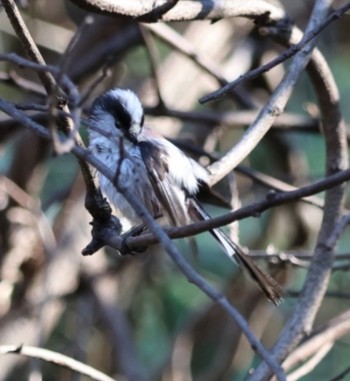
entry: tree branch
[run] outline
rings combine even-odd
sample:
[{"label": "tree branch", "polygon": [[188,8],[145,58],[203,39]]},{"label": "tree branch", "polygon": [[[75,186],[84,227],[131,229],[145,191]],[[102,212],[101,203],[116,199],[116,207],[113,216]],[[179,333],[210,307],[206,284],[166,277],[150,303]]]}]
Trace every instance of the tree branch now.
[{"label": "tree branch", "polygon": [[[316,315],[326,291],[333,264],[334,247],[327,246],[329,237],[334,233],[339,220],[342,207],[344,192],[344,187],[340,186],[329,189],[326,193],[323,219],[314,254],[301,295],[292,314],[283,329],[273,349],[274,355],[282,361],[310,330]],[[308,67],[308,71],[318,97],[322,114],[322,122],[326,144],[326,152],[327,156],[326,167],[326,175],[336,174],[347,167],[347,157],[346,134],[339,105],[339,94],[332,75],[327,64],[320,53],[316,51]],[[320,17],[320,12],[325,15],[331,2],[318,0],[315,5],[313,13],[307,30],[312,30],[317,24],[321,23],[324,17]],[[268,368],[261,364],[249,381],[260,381],[269,379],[270,373]],[[300,32],[295,28],[286,45],[292,44],[300,40]]]},{"label": "tree branch", "polygon": [[[287,103],[298,80],[306,66],[312,54],[313,49],[316,44],[317,40],[313,39],[303,46],[301,50],[297,52],[286,74],[269,99],[267,103],[260,112],[257,118],[244,134],[238,143],[232,148],[219,160],[209,166],[208,169],[211,174],[208,184],[213,185],[219,181],[224,177],[246,158],[257,145],[269,130],[276,117],[282,113]],[[327,8],[323,14],[319,14],[320,18],[317,22],[312,18],[306,32],[306,36],[318,26],[321,24],[326,16]]]},{"label": "tree branch", "polygon": [[25,356],[43,360],[47,362],[55,364],[73,371],[86,376],[94,380],[99,381],[116,381],[116,380],[95,369],[72,358],[56,352],[41,348],[31,346],[13,345],[0,345],[0,354],[17,354]]},{"label": "tree branch", "polygon": [[[332,12],[324,22],[306,34],[304,36],[300,42],[291,46],[284,52],[266,64],[258,67],[239,77],[235,80],[226,84],[225,86],[199,99],[199,102],[203,104],[213,100],[216,100],[225,95],[242,82],[245,81],[251,80],[270,70],[276,66],[292,57],[306,46],[306,44],[317,36],[327,27],[333,22],[337,20],[350,9],[350,3],[348,3]],[[264,29],[262,26],[259,31],[264,34]]]},{"label": "tree branch", "polygon": [[[246,17],[254,19],[263,18],[270,22],[279,20],[285,17],[284,11],[279,7],[267,1],[261,0],[246,0],[243,2],[239,0],[210,0],[190,1],[192,0],[180,1],[158,0],[150,2],[144,2],[134,1],[126,3],[124,0],[70,0],[87,11],[110,15],[131,18],[138,21],[150,22],[161,21],[180,21],[199,20],[203,19],[210,20],[216,20],[229,17]],[[157,15],[158,9],[162,10]],[[144,18],[148,15],[147,19]]]}]

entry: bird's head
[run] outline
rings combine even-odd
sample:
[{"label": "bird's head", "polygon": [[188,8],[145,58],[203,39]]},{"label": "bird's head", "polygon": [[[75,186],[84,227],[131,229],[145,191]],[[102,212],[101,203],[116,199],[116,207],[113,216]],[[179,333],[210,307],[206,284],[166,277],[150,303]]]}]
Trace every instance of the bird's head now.
[{"label": "bird's head", "polygon": [[130,90],[116,88],[108,91],[99,96],[94,102],[91,109],[90,118],[99,128],[103,128],[107,132],[113,134],[117,130],[121,132],[129,141],[136,143],[140,134],[141,134],[144,121],[144,112],[140,101],[136,94]]}]

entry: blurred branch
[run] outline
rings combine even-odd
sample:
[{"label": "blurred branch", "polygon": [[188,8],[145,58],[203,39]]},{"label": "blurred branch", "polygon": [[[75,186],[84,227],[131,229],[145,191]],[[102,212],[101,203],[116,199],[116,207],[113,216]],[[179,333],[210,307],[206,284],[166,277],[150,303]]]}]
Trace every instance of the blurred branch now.
[{"label": "blurred branch", "polygon": [[[278,251],[265,250],[267,251],[261,250],[250,250],[249,254],[257,260],[262,259],[267,259],[273,263],[284,262],[290,262],[290,258],[295,258],[302,261],[307,262],[311,261],[315,252],[311,251],[295,250],[289,250],[277,252]],[[350,261],[350,255],[349,251],[344,253],[334,254],[334,261],[340,261],[338,262],[346,261]]]},{"label": "blurred branch", "polygon": [[[30,61],[14,53],[9,53],[5,54],[0,52],[0,61],[4,61],[11,62],[21,67],[25,67],[33,70],[39,72],[45,72],[50,73],[50,77],[54,78],[54,76],[59,75],[60,71],[56,66],[43,64],[38,63]],[[73,103],[73,105],[79,103],[79,93],[76,87],[73,83],[67,76],[63,75],[61,78],[61,85],[66,92],[68,92],[69,101]]]},{"label": "blurred branch", "polygon": [[300,380],[300,378],[308,374],[320,363],[333,347],[334,344],[331,342],[323,344],[321,347],[318,347],[314,354],[298,368],[289,374],[288,375],[288,381],[295,381]]},{"label": "blurred branch", "polygon": [[56,240],[53,231],[49,222],[47,218],[44,213],[40,207],[40,201],[32,197],[9,178],[0,175],[0,189],[17,202],[20,206],[24,208],[30,212],[33,218],[33,226],[35,226],[44,246],[45,250],[48,255],[52,254],[54,249],[56,248]]},{"label": "blurred branch", "polygon": [[[261,0],[246,0],[243,4],[241,1],[233,0],[228,1],[224,0],[177,1],[165,0],[158,0],[151,3],[143,2],[129,2],[127,3],[123,0],[118,0],[111,2],[107,0],[70,0],[75,4],[91,12],[102,13],[110,15],[128,17],[138,21],[148,22],[163,21],[180,21],[206,19],[207,20],[215,20],[230,17],[246,17],[254,19],[263,18],[271,22],[286,17],[282,9],[267,1]],[[157,14],[160,8],[160,14]]]},{"label": "blurred branch", "polygon": [[25,346],[19,345],[20,346],[10,345],[0,345],[0,354],[17,354],[25,356],[43,360],[71,370],[78,373],[86,376],[94,380],[99,381],[116,381],[116,380],[95,369],[72,358],[56,352],[41,348],[29,346]]},{"label": "blurred branch", "polygon": [[157,47],[154,40],[152,35],[151,35],[150,31],[141,24],[139,24],[140,30],[149,59],[154,84],[157,94],[158,99],[158,103],[155,108],[161,110],[166,108],[165,102],[161,92],[160,79],[158,74],[159,58]]},{"label": "blurred branch", "polygon": [[[283,111],[292,93],[293,89],[311,57],[313,49],[317,41],[313,39],[303,46],[301,50],[297,52],[288,70],[266,104],[259,113],[255,121],[244,134],[238,143],[237,143],[220,159],[216,162],[210,165],[208,169],[211,174],[208,184],[213,185],[219,181],[231,171],[248,156],[270,129],[273,122]],[[316,14],[311,17],[306,31],[305,36],[321,24],[327,15],[329,8],[329,3],[326,3],[323,8],[317,9]],[[285,33],[284,29],[279,32]]]},{"label": "blurred branch", "polygon": [[[76,82],[80,82],[88,75],[101,68],[101,67],[108,68],[121,58],[128,50],[141,42],[141,37],[139,29],[136,24],[129,24],[119,27],[119,23],[114,26],[113,33],[105,34],[103,27],[105,26],[110,27],[111,21],[110,19],[108,25],[104,19],[102,20],[96,20],[90,32],[87,37],[88,38],[87,42],[74,52],[75,58],[71,61],[79,60],[79,64],[71,65],[68,69],[69,77]],[[102,35],[98,41],[91,41],[96,34],[96,29],[97,27]]]},{"label": "blurred branch", "polygon": [[[228,79],[224,75],[216,63],[206,55],[201,52],[179,33],[174,29],[165,24],[153,24],[149,25],[144,24],[143,27],[151,32],[164,42],[194,62],[199,67],[217,80],[219,84],[224,85],[228,83]],[[232,96],[241,104],[249,108],[255,108],[256,106],[247,94],[243,92],[241,88],[232,90]]]},{"label": "blurred branch", "polygon": [[[333,264],[334,247],[327,246],[329,237],[333,234],[337,226],[342,207],[344,194],[344,186],[338,186],[330,189],[326,192],[323,219],[314,254],[303,289],[293,312],[283,329],[273,349],[273,353],[282,361],[304,337],[305,333],[309,332],[326,291]],[[339,105],[339,93],[331,72],[328,67],[327,63],[319,52],[315,51],[307,70],[317,95],[322,116],[322,122],[325,138],[327,159],[326,160],[326,172],[327,176],[340,173],[347,165],[348,159],[347,155],[346,132]],[[322,22],[331,2],[318,0],[315,4],[313,13],[307,28],[306,33]],[[261,363],[250,380],[258,381],[270,379],[270,370]],[[295,28],[289,40],[284,41],[286,45],[293,44],[300,40],[301,32]],[[278,35],[277,39],[281,40],[282,36]],[[320,9],[323,17],[319,15]]]},{"label": "blurred branch", "polygon": [[[88,290],[92,298],[95,307],[103,320],[104,325],[110,334],[110,345],[113,345],[116,353],[116,362],[122,374],[126,377],[128,381],[148,381],[149,377],[146,371],[138,360],[137,352],[132,339],[132,329],[125,310],[115,305],[115,290],[111,286],[105,276],[100,283],[98,277],[93,278],[87,274],[82,274],[83,288]],[[116,276],[113,273],[112,279]]]},{"label": "blurred branch", "polygon": [[[210,101],[215,100],[225,95],[241,82],[251,80],[270,70],[279,64],[282,63],[293,56],[305,47],[311,40],[317,36],[334,21],[338,20],[344,14],[350,9],[350,3],[348,3],[337,9],[330,14],[325,21],[303,36],[302,40],[298,43],[289,47],[286,51],[275,58],[266,64],[262,65],[255,69],[250,71],[231,82],[230,82],[221,88],[199,99],[199,102],[203,104]],[[264,27],[260,28],[260,32],[264,35]]]},{"label": "blurred branch", "polygon": [[329,345],[333,346],[336,341],[350,332],[350,311],[348,310],[338,316],[332,319],[326,324],[317,328],[290,354],[283,363],[284,370],[289,370],[299,363],[319,352],[324,347]]},{"label": "blurred branch", "polygon": [[[248,177],[255,183],[257,183],[265,187],[270,189],[270,194],[274,195],[274,191],[278,193],[280,192],[297,191],[298,189],[297,187],[285,182],[266,174],[245,166],[240,165],[236,167],[235,171]],[[301,198],[299,200],[321,209],[324,207],[324,203],[321,198],[313,195],[314,196],[310,196]],[[268,194],[267,198],[270,196]]]},{"label": "blurred branch", "polygon": [[[45,65],[45,61],[40,52],[27,27],[22,18],[20,13],[14,0],[3,0],[2,4],[9,19],[21,43],[23,48],[27,55],[32,61],[37,63],[41,65]],[[56,90],[56,84],[55,80],[52,75],[49,71],[40,71],[39,74],[42,83],[46,90],[47,94],[53,94]]]},{"label": "blurred branch", "polygon": [[0,72],[0,81],[2,82],[6,82],[10,84],[13,84],[19,88],[24,91],[33,93],[42,96],[46,94],[43,87],[39,85],[33,81],[20,77],[15,71],[10,70],[8,73],[2,72]]},{"label": "blurred branch", "polygon": [[[225,126],[233,128],[237,127],[241,128],[242,125],[249,125],[253,123],[256,118],[258,111],[254,110],[239,110],[224,112],[219,112],[214,110],[190,111],[184,111],[167,107],[168,108],[150,107],[144,106],[146,115],[157,116],[163,116],[180,119],[184,121],[203,124],[212,126],[213,125]],[[318,120],[313,118],[292,113],[285,112],[276,118],[272,126],[273,128],[285,130],[297,130],[298,132],[313,133],[319,133],[320,131]]]}]

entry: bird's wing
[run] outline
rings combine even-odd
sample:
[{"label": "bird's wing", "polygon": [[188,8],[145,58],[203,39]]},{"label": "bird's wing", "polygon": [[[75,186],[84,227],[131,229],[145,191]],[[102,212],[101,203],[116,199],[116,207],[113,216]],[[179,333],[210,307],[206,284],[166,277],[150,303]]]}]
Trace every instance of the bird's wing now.
[{"label": "bird's wing", "polygon": [[173,225],[184,225],[188,223],[189,219],[185,201],[185,193],[178,184],[174,181],[169,172],[169,158],[163,146],[147,140],[139,142],[139,146],[144,164],[146,168],[155,193],[158,199]]}]

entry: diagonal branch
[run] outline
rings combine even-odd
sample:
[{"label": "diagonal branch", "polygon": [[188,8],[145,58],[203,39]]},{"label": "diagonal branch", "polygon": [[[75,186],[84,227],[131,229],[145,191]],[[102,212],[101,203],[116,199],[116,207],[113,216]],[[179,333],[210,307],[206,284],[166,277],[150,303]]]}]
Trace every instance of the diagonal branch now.
[{"label": "diagonal branch", "polygon": [[70,357],[64,355],[60,353],[45,349],[36,347],[29,346],[15,345],[0,345],[0,354],[17,354],[25,356],[43,360],[60,366],[71,370],[86,376],[96,381],[116,381],[116,380],[97,370]]},{"label": "diagonal branch", "polygon": [[290,354],[284,362],[283,365],[286,370],[292,369],[295,365],[316,353],[325,345],[335,343],[335,341],[346,335],[350,332],[350,311],[348,310],[338,316],[332,319],[326,324],[317,328],[309,337]]},{"label": "diagonal branch", "polygon": [[[304,36],[300,42],[296,44],[291,46],[284,52],[268,63],[257,68],[239,77],[235,80],[226,84],[221,88],[199,99],[199,102],[203,104],[204,103],[214,100],[216,100],[230,92],[233,88],[240,84],[241,82],[251,80],[266,72],[270,70],[279,64],[282,63],[293,56],[305,46],[309,42],[323,31],[327,27],[333,22],[337,20],[350,9],[350,3],[348,3],[332,12],[324,22]],[[263,28],[260,28],[260,31],[263,32]]]},{"label": "diagonal branch", "polygon": [[[209,184],[213,185],[219,181],[230,172],[249,155],[269,130],[277,116],[282,113],[289,99],[296,84],[307,64],[311,56],[314,47],[318,39],[313,39],[306,44],[295,56],[287,72],[267,103],[260,112],[256,120],[248,129],[237,144],[233,147],[219,160],[209,166],[208,169],[211,174]],[[327,14],[328,8],[326,8],[322,15],[320,12],[318,21],[313,20],[309,24],[306,35],[323,22]]]},{"label": "diagonal branch", "polygon": [[[45,66],[45,61],[38,48],[27,27],[22,18],[20,13],[14,0],[3,0],[2,4],[9,19],[21,43],[23,48],[28,56],[32,61]],[[51,73],[47,71],[43,71],[38,73],[42,83],[46,90],[47,94],[51,94],[55,92],[56,86],[56,82]]]},{"label": "diagonal branch", "polygon": [[[277,358],[282,361],[310,330],[325,294],[332,268],[335,242],[329,247],[329,239],[337,228],[341,214],[344,192],[343,185],[329,189],[326,193],[323,219],[314,254],[301,295],[293,312],[282,331],[277,342],[274,346],[273,351]],[[336,174],[347,167],[347,155],[346,132],[339,105],[339,94],[332,75],[327,64],[319,52],[315,52],[313,58],[308,67],[308,72],[317,95],[322,113],[322,122],[326,145],[327,160],[326,165],[326,175]],[[314,22],[318,23],[323,20],[317,14],[319,9],[326,11],[331,2],[318,0],[315,5],[313,15],[309,27]],[[261,364],[256,370],[255,374],[249,380],[260,381],[269,379],[271,374],[268,368]],[[287,45],[292,44],[300,39],[300,33],[296,28],[288,41],[284,41]]]}]

